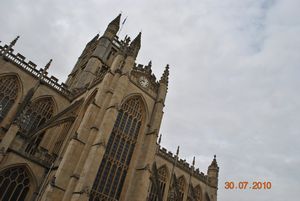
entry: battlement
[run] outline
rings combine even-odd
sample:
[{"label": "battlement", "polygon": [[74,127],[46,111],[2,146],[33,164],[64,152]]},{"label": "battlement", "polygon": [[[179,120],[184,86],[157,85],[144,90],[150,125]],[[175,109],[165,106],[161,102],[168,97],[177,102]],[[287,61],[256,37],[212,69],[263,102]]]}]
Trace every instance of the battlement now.
[{"label": "battlement", "polygon": [[193,176],[202,181],[205,183],[207,183],[208,179],[207,175],[205,175],[202,171],[201,173],[198,167],[197,169],[184,160],[179,158],[170,151],[167,151],[167,149],[163,147],[159,147],[158,155],[162,157],[170,162],[175,164],[175,160],[176,162],[176,167],[180,168],[188,172]]},{"label": "battlement", "polygon": [[29,73],[33,76],[37,78],[41,77],[41,78],[42,83],[50,87],[62,95],[69,99],[70,99],[71,95],[71,93],[67,88],[67,84],[66,86],[63,82],[60,84],[58,83],[59,79],[53,76],[50,77],[44,74],[44,76],[41,76],[43,71],[43,69],[42,68],[38,69],[36,64],[33,62],[29,60],[30,61],[25,61],[26,57],[19,53],[15,54],[13,48],[12,48],[7,52],[4,51],[8,48],[8,45],[3,45],[5,46],[0,45],[0,56],[3,56],[4,59],[14,64],[23,70]]}]

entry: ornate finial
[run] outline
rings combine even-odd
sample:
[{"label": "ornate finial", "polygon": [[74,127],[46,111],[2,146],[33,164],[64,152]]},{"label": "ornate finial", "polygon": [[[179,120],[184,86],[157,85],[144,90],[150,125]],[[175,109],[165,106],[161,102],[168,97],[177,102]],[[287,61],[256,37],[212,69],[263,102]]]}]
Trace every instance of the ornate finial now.
[{"label": "ornate finial", "polygon": [[193,158],[192,166],[194,167],[195,165],[195,155]]},{"label": "ornate finial", "polygon": [[14,46],[20,37],[21,36],[17,36],[13,41],[12,40],[9,46],[11,48]]},{"label": "ornate finial", "polygon": [[47,72],[47,71],[49,68],[52,62],[52,59],[49,60],[49,61],[45,66],[43,71],[46,72]]},{"label": "ornate finial", "polygon": [[159,146],[160,145],[162,137],[162,134],[160,134],[158,141]]},{"label": "ornate finial", "polygon": [[178,158],[180,146],[177,147],[176,155]]},{"label": "ornate finial", "polygon": [[214,155],[214,160],[216,160],[216,155]]},{"label": "ornate finial", "polygon": [[97,33],[96,36],[94,36],[92,40],[89,42],[91,43],[96,41],[99,37],[99,33]]},{"label": "ornate finial", "polygon": [[166,83],[164,84],[168,85],[168,81],[169,77],[168,79],[169,75],[169,64],[167,64],[167,65],[160,80],[160,83]]},{"label": "ornate finial", "polygon": [[16,43],[20,37],[21,36],[17,36],[14,40],[10,42],[10,44],[5,50],[3,54],[4,55],[6,55]]},{"label": "ornate finial", "polygon": [[151,74],[152,72],[151,68],[152,66],[152,61],[150,60],[148,64],[148,65],[145,66],[145,70]]},{"label": "ornate finial", "polygon": [[39,79],[43,79],[41,78],[43,77],[47,74],[46,73],[50,66],[52,61],[52,59],[49,60],[49,61],[42,70],[41,75],[40,73]]}]

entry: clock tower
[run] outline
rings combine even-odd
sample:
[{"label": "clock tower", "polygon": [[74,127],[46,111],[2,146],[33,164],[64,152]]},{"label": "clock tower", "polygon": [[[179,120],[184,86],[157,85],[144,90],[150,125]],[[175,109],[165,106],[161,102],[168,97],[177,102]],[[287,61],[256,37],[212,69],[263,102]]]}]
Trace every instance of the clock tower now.
[{"label": "clock tower", "polygon": [[169,74],[169,65],[161,68],[162,74],[158,80],[152,72],[152,61],[145,65],[137,64],[136,60],[141,46],[141,32],[132,40],[127,36],[121,40],[117,35],[120,26],[121,14],[110,22],[102,36],[97,35],[88,42],[68,77],[66,83],[59,84],[57,78],[47,75],[52,59],[41,70],[31,61],[26,61],[23,55],[14,53],[13,46],[17,43],[18,37],[8,45],[0,46],[0,181],[0,200],[15,201],[174,201],[217,201],[217,195],[219,168],[215,157],[209,167],[206,175],[195,167],[195,159],[191,165],[185,160],[179,158],[179,147],[175,155],[162,147],[158,138],[168,88]]},{"label": "clock tower", "polygon": [[52,200],[54,195],[56,200],[88,201],[105,200],[124,200],[137,201],[144,200],[147,195],[150,182],[150,171],[157,149],[157,139],[163,113],[164,104],[167,92],[169,69],[168,64],[160,80],[157,80],[151,69],[152,65],[151,61],[146,65],[136,64],[136,58],[141,46],[141,32],[131,41],[127,35],[122,41],[117,36],[121,16],[119,14],[108,26],[103,36],[96,35],[86,46],[74,67],[66,83],[72,92],[83,91],[73,102],[84,99],[85,104],[82,116],[77,122],[74,128],[74,136],[67,147],[61,162],[54,175],[55,185],[65,190],[63,193],[52,185],[48,185],[42,200]]}]

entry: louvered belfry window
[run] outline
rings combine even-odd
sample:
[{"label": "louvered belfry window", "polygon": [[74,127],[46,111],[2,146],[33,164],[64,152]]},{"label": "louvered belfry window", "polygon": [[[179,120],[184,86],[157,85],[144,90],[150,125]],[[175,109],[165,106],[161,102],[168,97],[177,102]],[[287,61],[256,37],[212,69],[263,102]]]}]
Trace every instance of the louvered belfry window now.
[{"label": "louvered belfry window", "polygon": [[54,105],[53,100],[49,97],[45,98],[43,98],[39,99],[28,106],[25,109],[22,113],[19,120],[20,132],[23,134],[28,134],[28,132],[32,131],[39,127],[48,120],[50,119],[53,113],[54,109]]},{"label": "louvered belfry window", "polygon": [[16,76],[11,76],[5,76],[1,78],[0,79],[0,123],[4,118],[5,116],[8,112],[14,103],[17,97],[18,89],[18,82]]},{"label": "louvered belfry window", "polygon": [[23,167],[13,167],[5,170],[0,173],[0,200],[3,201],[23,201],[25,200],[27,195],[30,188],[30,179],[27,173]]},{"label": "louvered belfry window", "polygon": [[130,162],[134,149],[141,126],[143,121],[143,105],[140,97],[133,97],[125,102],[122,106],[118,113],[117,118],[115,123],[111,134],[101,163],[99,168],[92,188],[90,197],[89,201],[98,201],[102,200],[109,201],[115,201],[119,199],[126,176]]}]

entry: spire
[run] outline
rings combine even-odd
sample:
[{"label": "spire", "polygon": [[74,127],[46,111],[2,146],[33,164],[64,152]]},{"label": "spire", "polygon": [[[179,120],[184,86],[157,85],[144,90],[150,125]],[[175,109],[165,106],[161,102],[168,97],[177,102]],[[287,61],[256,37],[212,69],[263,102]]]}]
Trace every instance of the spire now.
[{"label": "spire", "polygon": [[141,45],[141,32],[139,32],[139,34],[135,37],[137,38],[134,38],[129,47],[128,52],[127,52],[129,56],[134,56],[132,57],[136,58],[140,49]]},{"label": "spire", "polygon": [[115,37],[119,30],[120,26],[120,24],[121,14],[119,14],[115,19],[110,22],[104,34],[104,36],[105,36],[112,40]]},{"label": "spire", "polygon": [[50,66],[52,62],[52,59],[50,59],[48,63],[47,63],[43,69],[41,74],[40,77],[41,79],[44,75],[45,76],[46,73]]},{"label": "spire", "polygon": [[192,166],[194,167],[195,165],[195,155],[193,158]]},{"label": "spire", "polygon": [[17,36],[15,39],[10,42],[10,44],[6,49],[3,54],[4,55],[10,51],[11,49],[16,43],[20,37],[21,36]]},{"label": "spire", "polygon": [[115,26],[119,27],[120,23],[121,16],[121,12],[115,19],[110,22],[108,26],[114,25]]},{"label": "spire", "polygon": [[52,62],[52,59],[50,59],[48,63],[45,65],[44,70],[46,73],[49,68]]},{"label": "spire", "polygon": [[137,47],[139,49],[141,45],[141,34],[142,34],[140,31],[139,34],[135,37],[137,38],[133,38],[135,39],[131,42],[130,46],[133,47]]},{"label": "spire", "polygon": [[166,83],[164,84],[168,85],[168,81],[169,77],[168,79],[169,75],[169,64],[167,64],[167,65],[162,76],[160,80],[160,83]]},{"label": "spire", "polygon": [[162,137],[162,134],[160,134],[158,141],[159,146],[160,145]]},{"label": "spire", "polygon": [[212,161],[210,167],[209,165],[209,169],[216,168],[218,168],[217,160],[216,159],[216,155],[214,155],[214,159]]},{"label": "spire", "polygon": [[180,146],[177,147],[176,155],[178,158],[180,147]]},{"label": "spire", "polygon": [[20,37],[21,36],[17,36],[13,41],[12,40],[9,46],[11,48],[14,46]]}]

